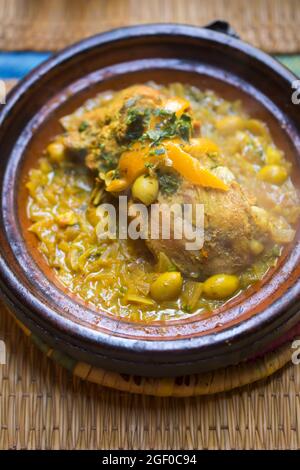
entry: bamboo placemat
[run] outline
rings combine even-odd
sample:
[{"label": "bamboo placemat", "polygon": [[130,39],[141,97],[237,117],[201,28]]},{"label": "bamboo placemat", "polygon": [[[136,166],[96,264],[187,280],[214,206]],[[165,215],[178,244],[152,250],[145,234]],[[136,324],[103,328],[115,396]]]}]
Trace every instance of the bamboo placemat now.
[{"label": "bamboo placemat", "polygon": [[1,305],[0,324],[0,338],[5,341],[7,353],[7,364],[0,367],[0,449],[182,449],[300,449],[300,405],[299,400],[300,366],[288,366],[268,379],[232,392],[217,395],[182,399],[142,396],[118,392],[79,380],[51,360],[36,348]]},{"label": "bamboo placemat", "polygon": [[0,365],[0,449],[190,449],[300,449],[300,366],[289,364],[271,377],[255,384],[218,395],[176,399],[127,394],[109,389],[78,379],[44,355],[20,329],[2,304],[0,304],[0,340],[4,340],[6,347],[6,365]]},{"label": "bamboo placemat", "polygon": [[186,23],[200,26],[216,19],[222,19],[230,22],[244,40],[269,52],[293,53],[300,52],[300,37],[299,33],[300,15],[299,0],[154,0],[78,0],[8,0],[0,0],[0,49],[15,50],[31,49],[36,50],[53,50],[58,49],[90,35],[121,26],[154,22],[173,22]]}]

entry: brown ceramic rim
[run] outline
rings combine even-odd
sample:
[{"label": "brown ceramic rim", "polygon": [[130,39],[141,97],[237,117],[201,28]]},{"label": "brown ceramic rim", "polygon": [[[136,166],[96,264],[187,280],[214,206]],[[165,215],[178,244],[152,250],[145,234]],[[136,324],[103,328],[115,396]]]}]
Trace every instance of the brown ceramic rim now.
[{"label": "brown ceramic rim", "polygon": [[[293,246],[286,250],[276,270],[264,279],[259,290],[249,290],[242,303],[234,301],[208,321],[193,317],[187,322],[176,321],[165,324],[135,324],[114,318],[106,314],[96,316],[95,311],[67,295],[45,276],[31,256],[23,236],[18,218],[17,184],[23,157],[28,142],[49,111],[60,105],[57,86],[62,92],[59,98],[67,97],[67,93],[100,79],[107,80],[115,73],[126,76],[126,64],[139,70],[146,67],[159,69],[187,71],[191,65],[195,73],[203,73],[203,69],[218,72],[220,78],[233,83],[235,75],[240,86],[260,100],[280,123],[293,145],[299,169],[300,139],[300,117],[290,104],[283,106],[290,98],[292,81],[297,78],[272,58],[235,38],[209,29],[178,25],[147,25],[119,29],[87,39],[52,57],[23,80],[10,95],[0,116],[1,182],[0,281],[5,298],[22,322],[52,345],[78,359],[87,360],[93,364],[123,372],[145,375],[177,375],[208,370],[236,363],[249,357],[288,330],[300,320],[299,308],[300,300],[299,262],[300,258],[299,235]],[[69,83],[63,76],[67,70],[75,70],[74,62],[86,64],[84,57],[107,50],[123,52],[123,61],[102,66],[100,71],[82,69]],[[219,55],[224,49],[224,56],[237,60],[233,75],[223,68],[225,63],[216,68],[211,64],[204,64],[195,57],[185,60],[176,57],[176,47],[180,55],[185,47],[188,55],[209,49]],[[266,83],[248,83],[242,76],[242,66],[249,63],[256,73],[261,73],[274,89],[274,94],[285,91],[283,96],[268,95]],[[162,48],[166,57],[151,57],[151,48]],[[139,47],[149,52],[148,62],[138,58]],[[132,58],[128,52],[124,61],[124,49],[132,47]]]}]

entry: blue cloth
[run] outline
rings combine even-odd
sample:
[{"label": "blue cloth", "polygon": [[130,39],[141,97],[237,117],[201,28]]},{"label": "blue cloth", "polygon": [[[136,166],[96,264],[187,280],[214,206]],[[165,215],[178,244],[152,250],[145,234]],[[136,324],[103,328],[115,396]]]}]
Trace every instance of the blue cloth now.
[{"label": "blue cloth", "polygon": [[[20,79],[28,73],[32,69],[51,56],[52,52],[19,51],[21,52],[0,52],[0,79]],[[276,58],[292,70],[296,74],[300,76],[300,55],[277,55]]]},{"label": "blue cloth", "polygon": [[48,52],[25,52],[0,52],[0,79],[19,79],[26,75],[29,71],[38,65],[49,57],[52,54]]}]

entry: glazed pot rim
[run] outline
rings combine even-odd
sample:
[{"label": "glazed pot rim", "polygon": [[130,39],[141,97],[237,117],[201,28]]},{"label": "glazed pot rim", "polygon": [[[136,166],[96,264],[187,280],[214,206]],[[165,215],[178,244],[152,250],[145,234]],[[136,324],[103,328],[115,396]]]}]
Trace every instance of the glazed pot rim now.
[{"label": "glazed pot rim", "polygon": [[[300,280],[298,279],[282,299],[278,299],[263,311],[233,325],[226,327],[219,331],[196,337],[171,340],[148,340],[144,337],[142,341],[132,338],[113,336],[97,330],[82,325],[78,326],[73,321],[54,312],[30,292],[26,292],[21,282],[2,257],[0,263],[0,270],[1,284],[8,297],[12,299],[11,288],[18,302],[33,321],[34,315],[42,314],[43,319],[54,325],[56,330],[69,333],[71,329],[71,335],[89,343],[96,343],[118,349],[134,351],[161,352],[161,350],[174,352],[179,351],[184,347],[187,352],[207,346],[211,348],[225,342],[229,343],[237,338],[244,338],[257,327],[258,317],[261,325],[272,328],[275,318],[280,326],[280,317],[283,311],[289,310],[290,314],[287,319],[292,319],[300,304]],[[297,77],[285,67],[267,54],[253,47],[234,37],[208,29],[181,24],[160,23],[156,24],[138,25],[119,28],[93,36],[78,42],[53,55],[30,73],[9,93],[7,102],[0,114],[0,127],[19,99],[43,76],[53,68],[69,60],[75,55],[83,54],[88,50],[125,39],[129,40],[142,37],[149,38],[156,36],[179,36],[216,42],[237,50],[246,55],[265,64],[284,79],[290,85]],[[262,337],[266,334],[265,328]]]}]

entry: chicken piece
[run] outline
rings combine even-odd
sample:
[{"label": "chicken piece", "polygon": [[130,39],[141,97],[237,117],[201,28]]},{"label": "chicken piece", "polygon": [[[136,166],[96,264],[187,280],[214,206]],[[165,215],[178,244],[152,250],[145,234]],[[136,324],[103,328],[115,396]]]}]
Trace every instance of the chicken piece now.
[{"label": "chicken piece", "polygon": [[125,146],[140,138],[143,133],[148,129],[150,118],[151,110],[156,109],[161,103],[161,96],[158,90],[144,85],[135,85],[119,92],[99,106],[87,111],[78,112],[66,117],[61,120],[62,124],[67,132],[63,137],[63,141],[68,153],[74,156],[84,157],[87,165],[90,169],[105,172],[116,168],[120,156]]},{"label": "chicken piece", "polygon": [[[166,195],[161,192],[158,197],[158,202],[170,206],[175,203],[183,204],[204,204],[204,245],[200,250],[192,251],[186,249],[187,239],[176,240],[172,232],[170,239],[163,239],[160,226],[159,231],[160,235],[158,240],[148,238],[147,245],[156,256],[161,252],[165,254],[174,265],[185,275],[203,280],[209,276],[218,273],[236,273],[250,265],[255,257],[251,251],[251,241],[255,239],[264,240],[264,243],[268,243],[269,237],[267,231],[258,226],[251,212],[253,201],[245,194],[239,184],[233,178],[230,182],[226,179],[230,189],[226,192],[192,185],[188,182],[183,180],[175,193],[171,195]],[[225,172],[232,173],[225,168]]]}]

